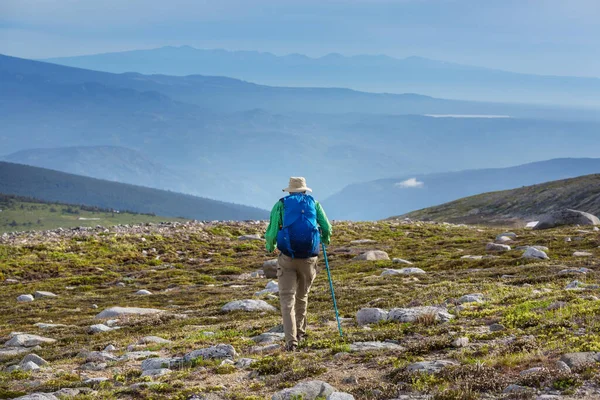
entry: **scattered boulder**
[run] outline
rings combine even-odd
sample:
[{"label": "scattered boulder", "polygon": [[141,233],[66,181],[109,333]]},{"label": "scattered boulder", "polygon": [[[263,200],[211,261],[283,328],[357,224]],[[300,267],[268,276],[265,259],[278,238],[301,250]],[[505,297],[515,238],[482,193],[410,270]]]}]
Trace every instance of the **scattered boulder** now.
[{"label": "scattered boulder", "polygon": [[115,328],[110,327],[104,324],[96,324],[91,326],[90,326],[88,330],[88,333],[93,334],[95,334],[107,332],[114,330]]},{"label": "scattered boulder", "polygon": [[50,393],[34,393],[16,398],[15,400],[59,400],[57,397]]},{"label": "scattered boulder", "polygon": [[350,344],[350,352],[364,352],[368,351],[389,350],[404,350],[404,347],[398,344],[390,342],[385,342],[372,341],[368,342],[357,342]]},{"label": "scattered boulder", "polygon": [[372,244],[376,243],[376,241],[371,239],[357,239],[359,240],[354,240],[349,243],[359,245],[362,244]]},{"label": "scattered boulder", "polygon": [[36,371],[40,369],[40,366],[35,363],[31,361],[28,361],[24,363],[19,367],[24,371]]},{"label": "scattered boulder", "polygon": [[67,325],[61,324],[42,323],[35,323],[34,326],[39,327],[37,328],[45,330],[50,329],[67,327]]},{"label": "scattered boulder", "polygon": [[144,296],[148,295],[152,295],[153,294],[149,291],[144,289],[140,290],[134,293],[135,295]]},{"label": "scattered boulder", "polygon": [[282,333],[275,333],[267,332],[251,338],[255,343],[260,344],[268,344],[278,342],[284,340],[285,335]]},{"label": "scattered boulder", "polygon": [[573,253],[574,258],[575,257],[589,257],[593,256],[593,254],[589,252],[577,251]]},{"label": "scattered boulder", "polygon": [[499,240],[504,237],[511,239],[513,239],[517,237],[516,233],[512,232],[505,232],[496,236],[496,240]]},{"label": "scattered boulder", "polygon": [[322,381],[315,380],[300,383],[291,388],[285,389],[273,395],[271,400],[292,400],[296,399],[309,400],[314,400],[318,398],[326,398],[337,390],[327,383]]},{"label": "scattered boulder", "polygon": [[386,252],[379,250],[371,250],[363,253],[359,255],[354,258],[355,261],[369,261],[388,260],[390,259],[388,254]]},{"label": "scattered boulder", "polygon": [[236,368],[243,369],[250,367],[251,364],[257,360],[250,358],[241,358],[237,360],[234,365]]},{"label": "scattered boulder", "polygon": [[108,365],[107,363],[95,362],[87,362],[78,368],[84,371],[92,371],[96,372],[98,371],[102,371],[106,369]]},{"label": "scattered boulder", "polygon": [[581,211],[569,209],[558,211],[549,214],[540,219],[539,223],[533,228],[535,230],[548,229],[560,226],[569,225],[600,225],[600,219],[594,215]]},{"label": "scattered boulder", "polygon": [[145,360],[141,364],[141,370],[144,371],[150,370],[169,369],[173,369],[181,367],[183,364],[183,358],[150,358]]},{"label": "scattered boulder", "polygon": [[255,293],[256,296],[261,296],[261,295],[277,293],[279,292],[278,282],[274,281],[269,281],[271,282],[268,282],[265,289],[261,291]]},{"label": "scattered boulder", "polygon": [[427,273],[423,270],[419,268],[404,268],[399,270],[397,269],[389,269],[385,268],[381,275],[381,276],[396,275],[410,275],[421,274],[425,274]]},{"label": "scattered boulder", "polygon": [[14,336],[4,344],[8,347],[33,347],[44,344],[52,344],[56,342],[56,339],[46,338],[41,336],[29,334],[18,334]]},{"label": "scattered boulder", "polygon": [[560,360],[555,363],[556,368],[559,370],[559,371],[570,374],[571,372],[571,368],[563,361]]},{"label": "scattered boulder", "polygon": [[25,294],[18,296],[17,299],[18,302],[33,302],[34,300],[34,296],[30,294]]},{"label": "scattered boulder", "polygon": [[436,321],[442,322],[446,322],[455,317],[448,313],[446,309],[440,307],[426,306],[421,307],[405,308],[396,308],[389,311],[388,320],[399,322],[414,322],[421,318],[425,317],[429,315],[433,315]]},{"label": "scattered boulder", "polygon": [[489,330],[492,332],[497,332],[506,330],[505,326],[499,323],[495,323],[489,326]]},{"label": "scattered boulder", "polygon": [[162,313],[165,311],[163,310],[149,308],[127,307],[112,307],[104,310],[94,317],[98,319],[116,318],[116,317],[136,315],[150,315]]},{"label": "scattered boulder", "polygon": [[144,370],[141,375],[141,377],[157,377],[166,375],[171,373],[173,371],[167,368],[161,368],[159,369],[154,369]]},{"label": "scattered boulder", "polygon": [[117,357],[112,354],[108,352],[100,351],[83,351],[78,354],[78,357],[84,358],[86,362],[99,362],[116,361]]},{"label": "scattered boulder", "polygon": [[436,360],[434,361],[427,361],[412,363],[406,367],[407,371],[412,372],[435,373],[439,372],[444,368],[450,366],[459,365],[455,362],[450,360]]},{"label": "scattered boulder", "polygon": [[558,274],[561,275],[565,275],[576,274],[585,275],[592,272],[590,269],[583,267],[579,268],[570,268],[561,270]]},{"label": "scattered boulder", "polygon": [[35,291],[34,294],[35,299],[54,298],[58,298],[58,295],[55,294],[51,292],[45,291]]},{"label": "scattered boulder", "polygon": [[600,361],[600,353],[596,352],[577,352],[575,353],[568,353],[563,355],[559,360],[563,362],[570,368],[575,368],[582,367],[595,364]]},{"label": "scattered boulder", "polygon": [[469,338],[467,337],[459,337],[452,342],[452,346],[456,348],[462,348],[468,346],[469,342]]},{"label": "scattered boulder", "polygon": [[499,244],[503,244],[514,241],[514,240],[507,236],[496,237],[496,243]]},{"label": "scattered boulder", "polygon": [[358,311],[356,317],[357,322],[360,326],[365,325],[376,323],[380,321],[385,321],[388,317],[388,311],[378,308],[363,308]]},{"label": "scattered boulder", "polygon": [[264,262],[263,265],[262,269],[266,278],[270,279],[274,279],[277,278],[277,271],[278,259],[273,259]]},{"label": "scattered boulder", "polygon": [[488,243],[486,246],[486,250],[488,251],[497,252],[501,252],[510,251],[511,249],[510,245],[492,243]]},{"label": "scattered boulder", "polygon": [[148,336],[141,338],[138,342],[139,345],[152,344],[167,344],[172,343],[171,341],[157,336]]},{"label": "scattered boulder", "polygon": [[483,298],[483,294],[479,293],[474,293],[476,294],[468,294],[463,296],[458,299],[458,303],[460,304],[469,303],[482,303],[484,302]]},{"label": "scattered boulder", "polygon": [[258,234],[253,234],[249,235],[243,235],[238,237],[238,240],[243,241],[264,241],[264,239]]},{"label": "scattered boulder", "polygon": [[186,363],[199,358],[206,359],[233,359],[238,355],[232,345],[226,344],[218,344],[218,345],[207,348],[192,351],[186,354],[183,359]]},{"label": "scattered boulder", "polygon": [[42,358],[37,355],[32,353],[25,356],[22,360],[20,364],[22,365],[28,362],[32,362],[39,366],[44,366],[48,365],[48,362]]},{"label": "scattered boulder", "polygon": [[528,247],[523,254],[522,258],[531,259],[538,259],[545,260],[549,259],[548,255],[545,252],[534,247]]},{"label": "scattered boulder", "polygon": [[466,256],[462,256],[461,259],[474,260],[482,260],[483,258],[483,256],[479,255],[464,255]]},{"label": "scattered boulder", "polygon": [[343,392],[334,392],[327,396],[326,400],[354,400],[354,396],[351,395],[351,394]]},{"label": "scattered boulder", "polygon": [[276,311],[276,308],[269,304],[263,300],[258,300],[248,299],[246,300],[238,300],[230,302],[221,308],[221,311],[225,312],[229,312],[239,310],[250,312],[261,311]]},{"label": "scattered boulder", "polygon": [[399,258],[393,258],[392,262],[398,264],[414,265],[413,264],[413,263],[407,260]]}]

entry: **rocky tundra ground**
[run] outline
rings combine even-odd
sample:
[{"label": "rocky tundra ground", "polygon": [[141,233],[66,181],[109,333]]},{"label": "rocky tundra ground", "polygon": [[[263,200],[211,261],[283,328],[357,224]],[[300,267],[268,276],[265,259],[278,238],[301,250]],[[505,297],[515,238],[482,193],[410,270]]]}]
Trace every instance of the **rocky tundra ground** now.
[{"label": "rocky tundra ground", "polygon": [[273,255],[265,252],[262,238],[267,223],[174,223],[86,228],[0,235],[0,398],[48,399],[63,398],[90,399],[356,399],[600,399],[600,288],[597,284],[600,237],[594,227],[569,227],[540,231],[524,230],[509,232],[496,228],[394,220],[376,223],[335,223],[329,256],[345,337],[338,334],[325,272],[319,274],[309,298],[309,333],[296,353],[283,352],[276,279],[273,275]]}]

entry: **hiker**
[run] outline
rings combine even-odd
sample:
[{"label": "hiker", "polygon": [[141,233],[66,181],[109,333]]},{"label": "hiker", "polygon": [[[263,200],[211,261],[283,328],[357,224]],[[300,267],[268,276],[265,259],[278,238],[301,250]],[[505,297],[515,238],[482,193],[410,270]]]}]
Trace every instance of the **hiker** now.
[{"label": "hiker", "polygon": [[270,216],[270,222],[265,235],[267,252],[273,252],[276,244],[280,252],[278,259],[277,272],[281,308],[285,336],[286,350],[293,351],[297,348],[298,344],[306,335],[308,293],[317,273],[317,265],[321,239],[325,245],[329,244],[331,233],[331,226],[321,205],[311,196],[307,194],[311,189],[307,187],[305,177],[291,177],[287,188],[282,190],[290,194],[279,200],[272,209]]}]

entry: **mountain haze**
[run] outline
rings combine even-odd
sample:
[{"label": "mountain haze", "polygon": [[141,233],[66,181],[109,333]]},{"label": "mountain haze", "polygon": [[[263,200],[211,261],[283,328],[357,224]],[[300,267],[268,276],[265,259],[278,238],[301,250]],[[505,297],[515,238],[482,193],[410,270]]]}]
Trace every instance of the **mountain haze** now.
[{"label": "mountain haze", "polygon": [[404,214],[410,211],[444,203],[464,197],[492,191],[502,190],[595,173],[600,173],[600,159],[556,159],[540,162],[506,168],[483,169],[399,177],[395,179],[384,179],[350,185],[323,202],[332,218],[359,220],[363,219],[374,220],[386,218],[392,215]]},{"label": "mountain haze", "polygon": [[599,107],[600,79],[559,76],[547,76],[517,73],[445,62],[418,57],[399,59],[381,55],[358,55],[349,57],[334,53],[321,57],[313,58],[298,54],[279,56],[269,53],[253,51],[229,51],[221,49],[198,49],[188,46],[174,47],[169,46],[154,49],[46,59],[46,61],[64,65],[116,73],[131,72],[185,76],[198,74],[228,76],[269,85],[286,86],[317,86],[326,87],[337,86],[372,92],[421,93],[439,97],[489,101],[548,103],[568,105],[578,104]]}]

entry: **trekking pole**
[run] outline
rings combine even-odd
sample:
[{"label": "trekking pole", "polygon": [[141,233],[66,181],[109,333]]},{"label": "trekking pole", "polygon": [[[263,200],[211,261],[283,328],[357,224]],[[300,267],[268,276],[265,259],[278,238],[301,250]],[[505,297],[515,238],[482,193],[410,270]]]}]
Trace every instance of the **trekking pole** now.
[{"label": "trekking pole", "polygon": [[342,339],[343,337],[343,333],[339,316],[335,294],[330,271],[325,245],[322,241],[322,248],[324,256],[325,264],[328,277],[331,294],[337,322],[339,334]]}]

